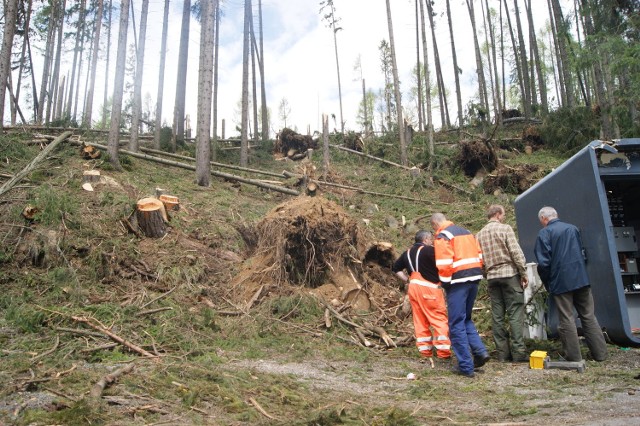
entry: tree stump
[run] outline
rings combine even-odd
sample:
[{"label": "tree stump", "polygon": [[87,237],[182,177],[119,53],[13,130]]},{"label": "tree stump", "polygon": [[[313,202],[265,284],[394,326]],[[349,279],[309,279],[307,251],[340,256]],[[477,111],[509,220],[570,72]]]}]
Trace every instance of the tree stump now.
[{"label": "tree stump", "polygon": [[172,211],[178,211],[180,208],[179,198],[177,197],[165,194],[163,194],[158,197],[160,201],[164,204],[165,209],[167,212]]},{"label": "tree stump", "polygon": [[158,238],[163,237],[166,233],[166,223],[168,219],[163,202],[156,198],[149,197],[141,199],[137,202],[136,216],[139,227],[145,236],[152,238]]},{"label": "tree stump", "polygon": [[99,182],[101,177],[100,172],[99,170],[85,170],[87,171],[83,171],[83,182],[87,182],[92,183]]}]

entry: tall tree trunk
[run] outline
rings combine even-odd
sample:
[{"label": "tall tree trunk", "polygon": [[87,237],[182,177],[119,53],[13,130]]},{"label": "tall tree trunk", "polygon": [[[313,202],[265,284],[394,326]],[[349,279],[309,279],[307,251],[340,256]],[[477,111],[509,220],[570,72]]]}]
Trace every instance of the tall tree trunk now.
[{"label": "tall tree trunk", "polygon": [[461,71],[458,65],[456,48],[455,45],[454,34],[452,22],[452,16],[450,6],[450,0],[446,0],[447,14],[450,35],[452,56],[453,62],[453,69],[455,80],[457,102],[458,112],[458,128],[461,128],[463,125],[463,110],[462,103],[460,82],[459,75]]},{"label": "tall tree trunk", "polygon": [[262,4],[262,0],[258,0],[259,20],[259,36],[260,40],[259,55],[260,60],[259,63],[261,87],[261,118],[262,124],[261,128],[262,132],[262,140],[265,141],[269,139],[270,132],[269,125],[269,115],[267,107],[265,75],[265,61],[263,43],[263,25]]},{"label": "tall tree trunk", "polygon": [[397,124],[400,142],[400,159],[402,165],[407,166],[408,164],[407,150],[405,136],[403,114],[400,91],[400,82],[399,78],[395,50],[395,46],[393,30],[392,19],[390,4],[390,0],[386,0],[387,17],[391,54],[394,83],[394,91],[397,114]]},{"label": "tall tree trunk", "polygon": [[524,116],[527,118],[531,117],[532,113],[531,106],[537,102],[532,98],[535,96],[532,87],[531,80],[529,77],[529,69],[526,49],[519,12],[518,0],[514,0],[516,24],[519,46],[518,54],[520,63],[520,67],[522,71],[522,79],[524,91],[523,94],[523,102]]},{"label": "tall tree trunk", "polygon": [[[111,40],[112,8],[112,0],[109,0],[108,12],[107,27],[107,47],[106,51],[105,72],[106,77],[109,75],[110,53]],[[103,128],[106,128],[107,117],[109,112],[107,108],[108,104],[108,90],[109,78],[105,78],[105,82],[103,98],[102,125]]]},{"label": "tall tree trunk", "polygon": [[188,58],[188,51],[190,20],[190,16],[191,0],[184,0],[183,7],[182,23],[178,63],[176,90],[173,120],[173,132],[171,142],[171,151],[175,152],[178,142],[182,143],[184,140],[184,126],[186,87]]},{"label": "tall tree trunk", "polygon": [[[66,118],[71,120],[71,113],[76,75],[78,57],[80,53],[80,44],[84,36],[84,30],[86,23],[85,17],[86,9],[86,0],[81,0],[80,8],[78,18],[76,25],[76,36],[74,48],[73,62],[70,81],[69,82],[69,93],[66,105],[65,114]],[[78,74],[78,80],[80,77]]]},{"label": "tall tree trunk", "polygon": [[127,35],[129,11],[129,0],[121,0],[120,16],[117,53],[114,86],[112,101],[111,121],[108,142],[108,151],[111,163],[116,170],[121,170],[118,153],[119,149],[119,141],[121,116],[123,95],[127,42]]},{"label": "tall tree trunk", "polygon": [[605,140],[611,140],[613,137],[613,125],[611,119],[611,106],[605,85],[605,76],[603,72],[602,64],[599,57],[606,55],[599,51],[598,47],[595,41],[596,34],[593,15],[594,11],[591,8],[587,0],[581,0],[585,26],[587,48],[593,57],[596,58],[592,63],[593,70],[595,78],[595,83],[596,95],[599,107],[601,123],[601,138]]},{"label": "tall tree trunk", "polygon": [[[472,28],[473,37],[476,62],[480,104],[484,110],[484,117],[483,121],[486,121],[490,119],[489,107],[488,103],[487,90],[484,73],[484,69],[477,32],[473,2],[473,0],[466,0],[467,5]],[[478,114],[481,116],[482,119],[482,114]]]},{"label": "tall tree trunk", "polygon": [[252,99],[253,125],[253,139],[255,143],[259,142],[260,138],[258,120],[257,86],[256,63],[256,58],[258,54],[257,44],[254,29],[253,20],[253,16],[250,22],[250,31],[251,39],[250,52],[252,72]]},{"label": "tall tree trunk", "polygon": [[427,146],[428,144],[429,160],[429,169],[431,169],[435,149],[434,148],[434,135],[431,98],[431,90],[430,69],[428,59],[428,48],[426,34],[423,3],[420,1],[420,23],[422,39],[425,78],[426,110],[426,129],[428,137]]},{"label": "tall tree trunk", "polygon": [[251,0],[245,0],[244,5],[243,56],[242,92],[241,105],[242,110],[241,115],[241,138],[240,161],[240,166],[245,167],[248,165],[248,125],[249,121],[248,116],[248,107],[249,99],[248,95],[249,77],[249,55],[250,33],[251,7]]},{"label": "tall tree trunk", "polygon": [[140,118],[142,106],[142,80],[144,72],[144,63],[145,47],[147,20],[149,0],[142,0],[142,6],[140,20],[140,30],[136,56],[137,62],[136,64],[133,103],[132,120],[130,133],[129,150],[135,152],[139,150],[139,139],[138,141],[140,122]]},{"label": "tall tree trunk", "polygon": [[49,17],[45,50],[43,61],[43,69],[40,88],[40,98],[38,104],[38,108],[36,116],[36,121],[40,124],[42,124],[44,119],[44,109],[48,98],[50,98],[50,93],[48,93],[48,84],[51,78],[51,71],[53,54],[53,50],[55,39],[55,30],[56,26],[55,13],[52,11],[57,7],[55,2]]},{"label": "tall tree trunk", "polygon": [[424,115],[423,108],[422,78],[420,55],[420,37],[419,14],[419,5],[418,7],[419,0],[415,0],[415,14],[416,36],[416,69],[417,91],[418,122],[418,127],[420,132],[424,131],[423,130]]},{"label": "tall tree trunk", "polygon": [[100,36],[102,23],[103,9],[103,0],[98,0],[96,15],[96,19],[93,40],[92,57],[90,67],[90,72],[91,76],[88,82],[88,87],[83,117],[83,126],[90,129],[92,125],[92,114],[95,85],[95,78],[98,62],[98,57],[100,42]]},{"label": "tall tree trunk", "polygon": [[337,21],[335,15],[335,8],[333,0],[328,0],[327,4],[330,8],[331,12],[329,17],[330,21],[330,27],[333,31],[334,47],[336,63],[337,74],[338,84],[340,116],[341,128],[341,133],[344,134],[344,127],[343,108],[342,104],[341,83],[338,49],[337,46],[337,33],[341,28],[337,27]]},{"label": "tall tree trunk", "polygon": [[505,1],[505,12],[507,19],[508,27],[512,45],[512,51],[514,55],[514,62],[516,67],[518,82],[519,87],[521,96],[521,105],[524,111],[527,104],[525,97],[525,91],[526,89],[524,83],[523,75],[527,71],[522,69],[522,65],[520,61],[518,52],[519,47],[518,47],[514,33],[510,15],[508,8]]},{"label": "tall tree trunk", "polygon": [[535,68],[538,81],[538,85],[540,92],[541,107],[543,115],[547,114],[549,110],[548,108],[547,91],[546,79],[544,73],[542,61],[539,51],[533,18],[532,7],[531,0],[525,0],[525,6],[527,13],[531,49],[533,57],[535,61]]},{"label": "tall tree trunk", "polygon": [[[28,64],[27,59],[27,49],[29,41],[28,38],[32,6],[32,0],[28,0],[26,12],[23,8],[25,18],[23,28],[23,39],[20,63],[16,84],[15,97],[15,108],[12,109],[12,114],[11,121],[12,125],[16,125],[16,117],[14,111],[18,110],[23,72],[25,65]],[[18,7],[24,7],[23,3],[20,1]],[[31,74],[33,77],[33,67],[30,67]],[[34,92],[35,90],[35,84],[34,86]]]},{"label": "tall tree trunk", "polygon": [[199,186],[210,186],[210,130],[211,120],[213,65],[214,37],[216,0],[201,0],[201,33],[199,67],[198,84],[197,118],[196,141],[196,181]]},{"label": "tall tree trunk", "polygon": [[574,92],[573,79],[569,65],[569,60],[566,35],[567,31],[567,24],[564,20],[559,0],[549,0],[551,3],[557,34],[555,38],[559,52],[559,63],[562,74],[562,84],[561,91],[564,95],[563,98],[565,101],[564,106],[571,108],[573,108],[575,104],[575,97]]},{"label": "tall tree trunk", "polygon": [[154,140],[153,145],[156,150],[160,150],[160,139],[162,123],[162,108],[164,85],[164,78],[166,58],[168,26],[169,0],[164,0],[164,8],[163,23],[159,70],[157,94],[156,111],[154,133]]},{"label": "tall tree trunk", "polygon": [[491,9],[489,9],[488,0],[485,0],[483,9],[486,13],[485,20],[485,34],[489,34],[489,39],[486,43],[489,47],[488,55],[490,55],[490,70],[491,84],[494,109],[494,116],[498,125],[502,126],[502,107],[500,93],[500,77],[497,66],[496,41],[493,22],[491,19]]},{"label": "tall tree trunk", "polygon": [[433,16],[434,16],[432,4],[430,0],[425,0],[426,2],[428,14],[431,30],[432,40],[434,51],[434,59],[436,70],[436,75],[438,94],[440,106],[441,120],[442,126],[444,129],[451,127],[450,117],[448,109],[448,105],[446,97],[446,93],[441,66],[441,63],[438,48],[436,37],[435,26]]},{"label": "tall tree trunk", "polygon": [[11,54],[16,26],[18,9],[18,0],[8,0],[4,6],[4,14],[5,22],[3,34],[2,45],[0,52],[0,130],[4,129],[4,113],[5,97],[7,84],[11,70]]},{"label": "tall tree trunk", "polygon": [[58,78],[59,79],[62,51],[62,44],[64,32],[64,22],[66,7],[66,0],[63,0],[61,5],[58,5],[56,17],[58,33],[54,69],[50,85],[50,91],[53,95],[48,100],[46,114],[46,122],[50,122],[52,115],[52,109],[54,109],[57,103],[57,99],[59,84]]},{"label": "tall tree trunk", "polygon": [[220,9],[220,1],[215,1],[215,30],[214,63],[213,86],[212,117],[213,126],[212,129],[213,136],[212,151],[212,160],[216,162],[217,156],[217,148],[218,144],[217,133],[217,106],[218,84],[218,70],[219,38],[220,20],[221,16]]}]

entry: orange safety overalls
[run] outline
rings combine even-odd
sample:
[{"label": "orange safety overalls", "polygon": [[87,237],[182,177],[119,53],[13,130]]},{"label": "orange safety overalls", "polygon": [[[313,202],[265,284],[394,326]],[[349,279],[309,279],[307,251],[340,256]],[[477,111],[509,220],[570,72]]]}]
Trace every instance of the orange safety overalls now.
[{"label": "orange safety overalls", "polygon": [[412,309],[417,348],[424,357],[433,357],[433,348],[435,347],[437,357],[445,359],[451,357],[451,343],[449,337],[449,331],[447,313],[444,293],[440,285],[428,281],[417,271],[418,259],[422,247],[418,247],[413,264],[408,249],[407,256],[410,270],[408,294]]}]

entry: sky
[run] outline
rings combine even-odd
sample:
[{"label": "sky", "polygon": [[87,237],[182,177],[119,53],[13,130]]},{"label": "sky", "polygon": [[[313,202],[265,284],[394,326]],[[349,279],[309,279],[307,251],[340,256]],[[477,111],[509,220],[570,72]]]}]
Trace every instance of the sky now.
[{"label": "sky", "polygon": [[[336,119],[330,119],[330,129],[340,129],[340,108],[333,32],[322,19],[320,0],[262,0],[266,92],[267,104],[271,112],[271,137],[285,126],[278,111],[281,101],[285,98],[290,108],[287,126],[301,133],[322,129],[321,114],[335,115]],[[389,41],[389,34],[385,0],[334,0],[335,10],[341,29],[336,35],[341,84],[343,113],[346,130],[361,130],[357,120],[358,107],[362,98],[362,77],[367,87],[377,93],[384,85],[380,62],[379,44],[384,39]],[[221,2],[223,13],[220,32],[218,113],[218,134],[221,135],[221,120],[225,120],[226,137],[238,136],[235,127],[239,124],[242,81],[243,22],[244,0],[226,0]],[[415,0],[391,0],[391,10],[396,54],[404,106],[409,102],[408,92],[413,83],[412,71],[416,62],[416,46]],[[468,11],[464,0],[451,0],[456,47],[461,74],[463,105],[476,93],[475,55]],[[143,81],[143,102],[148,93],[154,107],[157,92],[164,0],[150,0]],[[183,2],[171,0],[169,16],[169,32],[164,84],[163,121],[171,125],[174,100]],[[435,1],[437,38],[445,82],[450,92],[449,109],[455,117],[454,77],[444,0]],[[186,109],[195,135],[197,104],[198,60],[200,25],[194,18],[191,22],[189,39],[190,43],[187,85]],[[94,111],[98,111],[102,103],[105,73],[102,61],[97,72]],[[546,2],[537,0],[533,4],[537,29],[547,23],[548,13]],[[115,67],[117,40],[117,16],[114,16],[111,46],[111,69]],[[141,0],[133,0],[136,22],[140,19]],[[427,27],[427,35],[432,77],[433,71],[431,36]],[[112,93],[115,71],[108,72],[110,97]],[[475,0],[477,21],[481,21],[480,2]],[[258,0],[253,0],[257,31]],[[361,64],[362,75],[354,69],[359,60]],[[67,55],[66,66],[70,67],[73,55]],[[128,44],[133,44],[133,33],[129,30]],[[497,7],[498,0],[489,0],[490,7]],[[433,112],[438,128],[439,113]]]}]

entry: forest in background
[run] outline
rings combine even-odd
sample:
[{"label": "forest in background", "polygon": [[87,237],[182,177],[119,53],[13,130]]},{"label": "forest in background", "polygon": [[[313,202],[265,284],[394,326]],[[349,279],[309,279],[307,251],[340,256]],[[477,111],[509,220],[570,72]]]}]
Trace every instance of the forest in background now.
[{"label": "forest in background", "polygon": [[[380,72],[384,74],[385,87],[367,88],[363,79],[359,123],[361,133],[391,135],[399,145],[402,165],[407,163],[405,127],[410,126],[423,133],[432,156],[434,121],[441,123],[441,130],[456,129],[469,125],[481,126],[487,133],[492,125],[500,126],[505,118],[541,119],[561,123],[571,120],[575,127],[591,128],[597,122],[599,138],[606,139],[637,136],[639,125],[638,104],[640,89],[640,24],[638,0],[547,0],[548,12],[545,32],[535,33],[531,0],[465,0],[468,16],[451,16],[451,2],[415,1],[416,43],[415,80],[400,83],[395,55],[391,2],[387,0],[388,33],[380,45]],[[175,152],[177,144],[185,140],[185,92],[187,67],[199,67],[197,116],[194,124],[199,183],[208,185],[208,163],[216,154],[216,141],[220,133],[217,114],[218,48],[226,1],[183,1],[180,51],[174,61],[165,62],[169,0],[164,0],[161,66],[157,69],[145,70],[144,62],[149,0],[141,0],[141,14],[135,16],[132,0],[60,0],[54,1],[8,0],[2,6],[3,37],[0,67],[0,114],[2,123],[109,129],[110,160],[117,166],[120,132],[129,132],[129,150],[138,151],[140,133],[154,134],[154,148]],[[242,98],[239,130],[241,143],[240,165],[247,166],[249,142],[269,139],[275,106],[266,104],[266,84],[270,78],[264,69],[262,1],[245,0],[244,5]],[[463,106],[458,72],[455,76],[455,87],[445,87],[442,72],[442,58],[450,58],[459,71],[454,34],[470,23],[474,33],[477,95]],[[334,33],[335,59],[339,93],[341,69],[338,60],[340,43],[340,2],[325,0],[318,2],[319,16]],[[144,73],[159,73],[156,98],[142,100],[141,86]],[[162,109],[172,109],[171,138],[161,147]],[[199,52],[188,52],[189,26],[201,25]],[[102,67],[111,78],[103,87],[95,87],[95,74]],[[175,105],[163,105],[163,94],[166,89],[176,90]],[[178,68],[177,81],[164,81],[163,73],[168,66]],[[449,34],[450,45],[438,45],[435,34],[446,30]],[[279,117],[286,122],[288,104],[284,98],[277,107]],[[340,115],[337,133],[345,133],[340,92]],[[110,57],[109,45],[118,45],[116,57]],[[35,68],[35,56],[42,56],[42,69]],[[561,142],[577,137],[567,134]],[[115,61],[115,73],[107,72]]]}]

